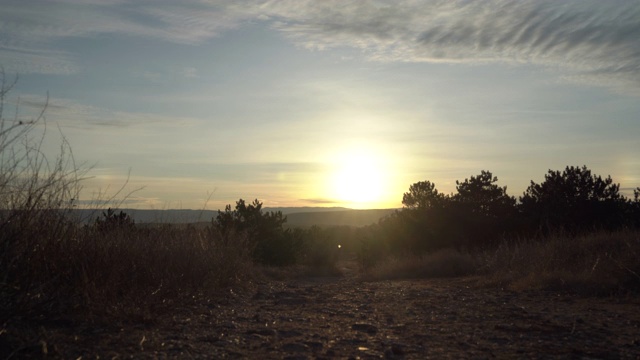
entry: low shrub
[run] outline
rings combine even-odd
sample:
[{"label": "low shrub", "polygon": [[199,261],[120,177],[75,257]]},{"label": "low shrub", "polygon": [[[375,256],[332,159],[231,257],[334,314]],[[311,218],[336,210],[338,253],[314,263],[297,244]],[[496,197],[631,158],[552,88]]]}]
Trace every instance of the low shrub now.
[{"label": "low shrub", "polygon": [[440,250],[421,256],[390,257],[366,270],[363,274],[363,278],[367,280],[415,279],[424,278],[441,278],[465,276],[475,274],[478,267],[477,261],[472,255],[450,248]]},{"label": "low shrub", "polygon": [[257,198],[248,206],[243,199],[239,199],[233,211],[231,205],[227,205],[224,212],[218,210],[218,215],[212,219],[211,231],[225,239],[231,234],[243,234],[246,238],[254,260],[264,265],[282,266],[294,264],[298,256],[302,243],[299,233],[283,227],[287,220],[281,212],[265,212],[261,209],[263,205]]},{"label": "low shrub", "polygon": [[487,277],[487,283],[501,284],[513,289],[538,289],[563,290],[586,295],[603,295],[636,292],[640,291],[640,230],[621,230],[614,232],[600,232],[574,237],[558,234],[542,239],[532,239],[517,241],[510,243],[506,242],[494,250],[484,252],[481,257],[482,271]]},{"label": "low shrub", "polygon": [[106,315],[119,318],[138,318],[172,302],[196,296],[214,296],[223,288],[245,282],[251,278],[251,261],[245,238],[239,237],[232,242],[224,242],[209,236],[209,232],[192,229],[175,229],[171,227],[133,231],[112,231],[106,233],[97,229],[79,227],[69,223],[63,236],[56,236],[49,231],[50,227],[40,229],[38,233],[25,233],[6,250],[12,261],[1,264],[4,276],[3,287],[2,320],[14,317],[38,318],[61,313],[72,313],[100,317]]},{"label": "low shrub", "polygon": [[343,251],[342,247],[341,240],[333,235],[332,231],[315,226],[305,230],[298,230],[303,241],[302,249],[299,262],[309,267],[319,269],[335,269]]}]

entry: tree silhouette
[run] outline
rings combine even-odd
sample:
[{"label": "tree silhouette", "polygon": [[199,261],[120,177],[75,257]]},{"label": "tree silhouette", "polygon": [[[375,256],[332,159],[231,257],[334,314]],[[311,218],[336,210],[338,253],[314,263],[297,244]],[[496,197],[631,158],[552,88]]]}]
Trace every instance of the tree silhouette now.
[{"label": "tree silhouette", "polygon": [[280,212],[263,212],[262,209],[263,204],[256,198],[251,204],[247,205],[243,199],[239,199],[236,203],[235,209],[231,211],[231,205],[227,205],[224,212],[218,211],[218,215],[214,220],[214,224],[223,234],[227,235],[231,232],[246,232],[251,242],[256,242],[261,238],[270,237],[271,235],[282,231],[283,225],[287,220]]},{"label": "tree silhouette", "polygon": [[478,176],[472,176],[462,182],[456,181],[457,194],[451,198],[463,211],[468,211],[474,214],[484,216],[496,218],[510,215],[513,212],[516,202],[515,198],[507,195],[507,186],[501,187],[495,184],[498,180],[491,172],[482,170]]},{"label": "tree silhouette", "polygon": [[429,181],[421,181],[410,185],[409,192],[404,193],[402,203],[406,208],[423,210],[427,209],[440,208],[444,206],[446,198],[444,194],[438,192],[434,184]]},{"label": "tree silhouette", "polygon": [[225,242],[231,241],[234,235],[245,234],[253,251],[254,259],[265,264],[276,265],[286,265],[296,261],[296,256],[301,247],[301,240],[297,234],[283,227],[287,220],[280,211],[276,212],[262,212],[263,203],[256,199],[248,206],[242,198],[236,202],[235,210],[231,210],[231,205],[227,205],[224,212],[218,211],[218,215],[212,221],[213,228],[218,230]]},{"label": "tree silhouette", "polygon": [[134,221],[129,215],[122,211],[118,213],[114,210],[110,208],[106,212],[102,211],[102,217],[97,217],[94,225],[98,231],[106,232],[110,231],[119,230],[130,230],[134,229],[135,225]]},{"label": "tree silhouette", "polygon": [[581,167],[567,166],[563,172],[549,170],[543,182],[539,184],[532,181],[520,199],[522,212],[547,231],[561,229],[569,231],[591,230],[595,227],[615,227],[624,221],[623,209],[626,202],[625,198],[619,194],[619,184],[614,183],[610,176],[604,179],[600,176],[595,175],[585,166]]}]

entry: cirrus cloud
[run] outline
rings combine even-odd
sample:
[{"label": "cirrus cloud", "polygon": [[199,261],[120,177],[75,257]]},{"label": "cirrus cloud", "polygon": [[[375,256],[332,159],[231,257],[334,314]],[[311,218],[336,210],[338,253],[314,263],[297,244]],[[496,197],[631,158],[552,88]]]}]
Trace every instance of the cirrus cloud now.
[{"label": "cirrus cloud", "polygon": [[261,15],[271,19],[274,27],[302,46],[314,49],[349,47],[361,49],[370,59],[383,61],[481,63],[494,62],[527,63],[561,69],[567,78],[640,92],[640,8],[635,1],[559,1],[543,0],[513,1],[496,0],[476,1],[360,1],[356,2],[330,1],[267,1],[260,7]]},{"label": "cirrus cloud", "polygon": [[633,0],[587,1],[524,0],[520,1],[494,0],[469,1],[375,0],[341,1],[335,0],[244,0],[231,2],[218,0],[162,1],[129,1],[87,2],[75,0],[35,1],[28,6],[9,0],[0,14],[0,55],[9,71],[69,74],[80,70],[74,61],[74,56],[56,47],[56,40],[74,37],[89,37],[107,34],[155,38],[170,42],[198,45],[246,22],[263,22],[301,46],[312,49],[351,48],[360,49],[367,58],[378,61],[475,63],[526,63],[560,70],[565,78],[640,93],[640,6]]}]

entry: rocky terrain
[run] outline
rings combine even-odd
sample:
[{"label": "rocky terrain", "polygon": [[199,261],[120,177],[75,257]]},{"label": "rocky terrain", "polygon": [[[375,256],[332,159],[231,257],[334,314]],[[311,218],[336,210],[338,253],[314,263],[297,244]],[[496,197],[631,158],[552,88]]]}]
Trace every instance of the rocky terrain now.
[{"label": "rocky terrain", "polygon": [[640,302],[638,297],[611,298],[591,298],[539,291],[514,292],[497,288],[480,287],[474,279],[449,279],[365,282],[345,268],[346,275],[341,277],[310,278],[281,281],[264,281],[239,294],[232,291],[217,300],[177,308],[150,322],[113,325],[73,325],[62,322],[42,326],[38,341],[11,354],[11,358],[39,357],[75,359],[174,358],[254,358],[317,359],[347,358],[356,359],[398,359],[449,358],[456,359],[509,358],[640,359]]}]

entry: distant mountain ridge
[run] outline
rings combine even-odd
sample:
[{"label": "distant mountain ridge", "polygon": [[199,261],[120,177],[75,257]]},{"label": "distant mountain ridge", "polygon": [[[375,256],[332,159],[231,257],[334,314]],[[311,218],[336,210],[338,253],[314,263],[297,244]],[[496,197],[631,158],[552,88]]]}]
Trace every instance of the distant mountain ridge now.
[{"label": "distant mountain ridge", "polygon": [[395,212],[398,209],[368,209],[364,210],[354,209],[347,209],[347,210],[315,212],[308,212],[292,213],[287,216],[287,225],[290,227],[308,227],[316,225],[319,226],[347,226],[360,227],[370,225],[377,222],[380,219]]},{"label": "distant mountain ridge", "polygon": [[[313,225],[326,226],[365,226],[376,222],[382,217],[393,212],[397,209],[352,209],[341,207],[274,207],[270,208],[263,208],[263,211],[281,211],[287,218],[287,227],[308,227]],[[117,209],[118,213],[122,211],[129,215],[136,223],[198,223],[209,222],[218,215],[218,210],[169,209],[165,210],[139,209]],[[93,222],[97,218],[102,216],[103,209],[73,209],[72,216],[81,221],[87,223]]]}]

